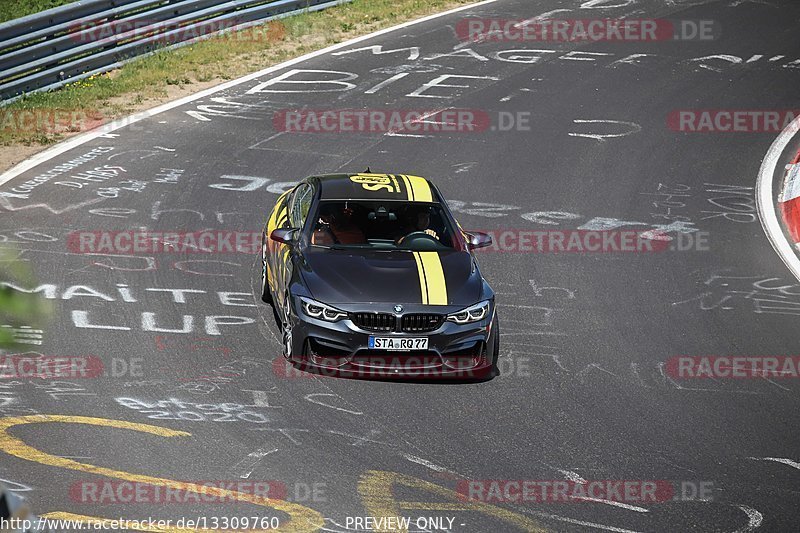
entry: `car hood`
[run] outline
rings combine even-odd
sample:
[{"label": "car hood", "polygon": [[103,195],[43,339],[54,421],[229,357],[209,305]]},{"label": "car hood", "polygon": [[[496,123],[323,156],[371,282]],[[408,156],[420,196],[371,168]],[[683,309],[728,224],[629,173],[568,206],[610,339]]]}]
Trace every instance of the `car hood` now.
[{"label": "car hood", "polygon": [[[308,247],[303,255],[302,277],[313,298],[322,302],[332,304],[373,303],[419,305],[425,303],[423,293],[425,284],[420,282],[420,267],[414,252],[406,251],[388,251],[336,250]],[[422,252],[428,254],[425,261],[440,262],[446,293],[446,305],[462,307],[474,304],[482,297],[483,281],[470,253],[463,251],[445,251],[441,252]]]}]

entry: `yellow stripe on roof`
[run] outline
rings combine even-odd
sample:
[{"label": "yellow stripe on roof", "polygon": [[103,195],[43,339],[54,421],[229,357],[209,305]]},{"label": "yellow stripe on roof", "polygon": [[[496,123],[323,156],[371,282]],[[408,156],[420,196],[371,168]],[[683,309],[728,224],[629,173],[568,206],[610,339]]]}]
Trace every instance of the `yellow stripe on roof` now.
[{"label": "yellow stripe on roof", "polygon": [[407,175],[403,177],[410,182],[413,192],[413,201],[420,202],[432,202],[433,200],[431,188],[426,179],[418,176]]},{"label": "yellow stripe on roof", "polygon": [[410,201],[414,201],[414,197],[412,185],[411,183],[405,175],[399,175],[402,180],[406,190],[407,194],[407,199]]}]

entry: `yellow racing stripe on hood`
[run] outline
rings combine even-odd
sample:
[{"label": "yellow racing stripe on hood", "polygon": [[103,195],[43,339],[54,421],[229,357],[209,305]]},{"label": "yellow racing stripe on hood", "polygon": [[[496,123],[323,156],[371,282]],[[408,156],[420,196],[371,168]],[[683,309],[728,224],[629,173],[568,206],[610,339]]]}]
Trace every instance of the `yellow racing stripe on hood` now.
[{"label": "yellow racing stripe on hood", "polygon": [[417,265],[419,275],[422,294],[422,303],[425,305],[448,305],[448,300],[446,283],[441,260],[437,252],[413,252]]},{"label": "yellow racing stripe on hood", "polygon": [[423,306],[428,304],[428,292],[426,279],[423,264],[418,252],[412,252],[417,265],[419,281],[421,290],[421,298]]}]

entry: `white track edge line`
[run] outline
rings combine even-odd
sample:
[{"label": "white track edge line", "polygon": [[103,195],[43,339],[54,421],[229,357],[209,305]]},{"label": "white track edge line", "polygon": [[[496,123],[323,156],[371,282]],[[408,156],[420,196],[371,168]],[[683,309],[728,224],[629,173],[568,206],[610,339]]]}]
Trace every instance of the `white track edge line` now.
[{"label": "white track edge line", "polygon": [[0,174],[0,187],[17,176],[69,150],[123,127],[183,105],[287,67],[349,46],[363,41],[444,16],[492,3],[499,0],[483,0],[477,2],[406,22],[368,34],[351,39],[289,60],[248,75],[221,84],[199,92],[111,122],[95,129],[59,143],[19,163],[4,173]]}]

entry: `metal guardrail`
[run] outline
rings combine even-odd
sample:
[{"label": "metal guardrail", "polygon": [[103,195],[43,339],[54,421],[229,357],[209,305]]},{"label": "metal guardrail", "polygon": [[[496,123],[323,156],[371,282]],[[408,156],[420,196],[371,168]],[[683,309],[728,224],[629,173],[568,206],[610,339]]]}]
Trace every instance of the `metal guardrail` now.
[{"label": "metal guardrail", "polygon": [[135,58],[161,50],[185,45],[226,32],[236,31],[271,20],[307,11],[315,11],[352,0],[79,0],[63,6],[0,24],[0,103],[8,103],[28,93],[54,89],[99,73],[110,71]]}]

